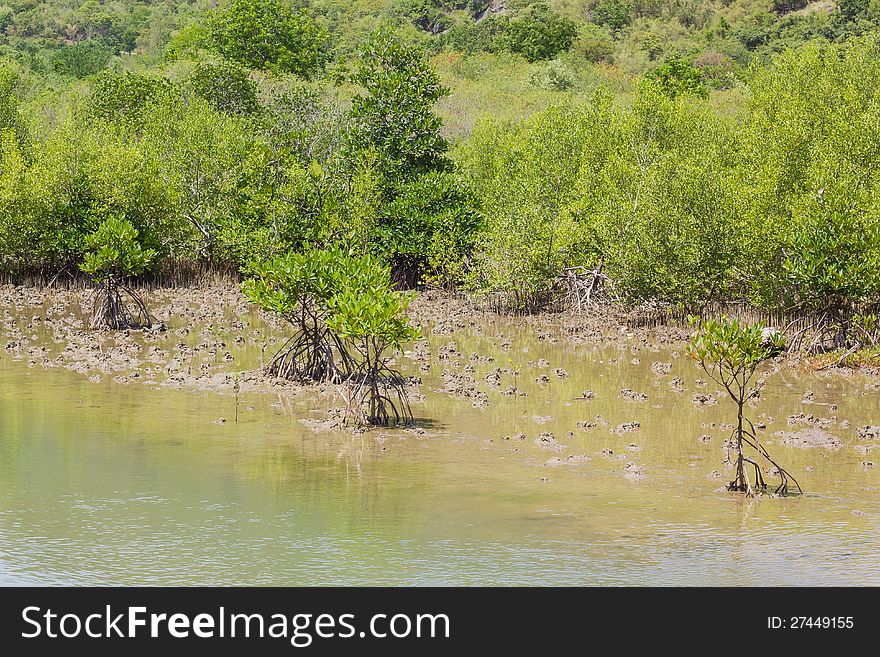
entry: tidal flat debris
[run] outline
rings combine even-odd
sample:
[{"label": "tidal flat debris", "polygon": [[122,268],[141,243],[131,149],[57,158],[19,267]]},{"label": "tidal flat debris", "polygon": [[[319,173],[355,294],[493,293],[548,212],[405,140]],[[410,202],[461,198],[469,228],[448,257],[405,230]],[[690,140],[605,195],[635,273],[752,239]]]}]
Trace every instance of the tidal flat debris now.
[{"label": "tidal flat debris", "polygon": [[628,388],[619,391],[619,396],[624,399],[631,402],[645,402],[648,398],[646,394],[638,392]]},{"label": "tidal flat debris", "polygon": [[563,451],[567,446],[558,442],[553,434],[549,432],[544,432],[537,437],[534,442],[536,445],[543,449],[554,451]]},{"label": "tidal flat debris", "polygon": [[580,465],[590,462],[592,460],[589,456],[581,454],[582,455],[569,455],[563,458],[561,457],[552,457],[543,464],[546,466]]},{"label": "tidal flat debris", "polygon": [[785,445],[801,448],[809,448],[818,447],[830,449],[836,449],[841,447],[841,440],[823,429],[813,427],[794,432],[777,432],[773,434],[776,437],[781,438],[780,442]]},{"label": "tidal flat debris", "polygon": [[656,361],[651,365],[651,370],[654,374],[661,375],[665,375],[670,373],[672,369],[672,363]]},{"label": "tidal flat debris", "polygon": [[646,479],[645,469],[641,466],[633,462],[629,462],[624,467],[624,477],[631,481],[640,481]]},{"label": "tidal flat debris", "polygon": [[622,423],[613,428],[608,431],[620,435],[627,433],[636,432],[640,430],[640,423],[637,421],[628,422]]},{"label": "tidal flat debris", "polygon": [[867,425],[857,429],[857,434],[860,440],[880,440],[880,426],[874,425]]},{"label": "tidal flat debris", "polygon": [[792,415],[787,418],[787,424],[790,426],[801,424],[818,427],[823,429],[828,428],[836,423],[836,417],[827,418],[815,416],[812,414],[799,413],[799,414]]},{"label": "tidal flat debris", "polygon": [[595,399],[596,395],[594,391],[590,390],[586,390],[582,392],[581,399],[588,400],[590,400]]},{"label": "tidal flat debris", "polygon": [[698,393],[694,395],[692,400],[695,405],[714,405],[718,403],[717,399],[713,395],[701,393]]}]

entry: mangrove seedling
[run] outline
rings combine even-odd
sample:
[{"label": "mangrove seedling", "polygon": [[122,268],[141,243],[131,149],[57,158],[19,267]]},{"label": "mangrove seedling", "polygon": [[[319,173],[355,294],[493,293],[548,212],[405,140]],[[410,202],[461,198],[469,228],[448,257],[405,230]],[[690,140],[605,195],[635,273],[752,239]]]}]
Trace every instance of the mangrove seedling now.
[{"label": "mangrove seedling", "polygon": [[[148,270],[155,260],[156,250],[144,249],[138,241],[139,233],[129,221],[116,217],[109,217],[96,230],[85,238],[85,254],[80,269],[90,276],[97,287],[94,297],[91,328],[118,329],[143,327],[151,328],[152,318],[143,300],[130,284],[130,279]],[[127,295],[128,301],[122,295]]]},{"label": "mangrove seedling", "polygon": [[308,249],[302,253],[290,252],[263,263],[251,263],[249,267],[252,277],[243,283],[243,292],[250,301],[266,311],[280,316],[292,325],[293,333],[276,353],[266,368],[269,374],[275,377],[307,381],[339,383],[351,372],[352,364],[339,338],[327,329],[327,302],[348,280],[347,272],[356,258],[339,247],[327,249]]},{"label": "mangrove seedling", "polygon": [[404,377],[389,365],[392,356],[403,344],[418,337],[418,330],[409,324],[405,314],[413,296],[392,289],[390,268],[367,256],[359,262],[360,267],[351,272],[352,286],[330,299],[328,323],[332,331],[343,340],[356,366],[345,381],[345,396],[347,404],[345,420],[353,419],[355,423],[375,425],[410,424],[413,420]]},{"label": "mangrove seedling", "polygon": [[[778,495],[788,495],[790,481],[802,492],[796,479],[773,459],[759,440],[754,425],[744,414],[745,403],[759,394],[759,386],[751,386],[751,381],[759,365],[782,347],[782,336],[774,332],[765,332],[762,324],[747,325],[721,316],[719,321],[691,319],[691,324],[697,329],[688,348],[690,354],[711,379],[723,387],[737,406],[737,422],[730,438],[736,452],[735,477],[726,487],[731,491],[743,492],[753,497],[756,490],[765,491],[767,487],[759,461],[765,460],[779,476],[781,482],[773,492]],[[749,466],[754,469],[755,481],[751,481],[749,477]],[[746,456],[745,447],[750,448],[751,456]]]}]

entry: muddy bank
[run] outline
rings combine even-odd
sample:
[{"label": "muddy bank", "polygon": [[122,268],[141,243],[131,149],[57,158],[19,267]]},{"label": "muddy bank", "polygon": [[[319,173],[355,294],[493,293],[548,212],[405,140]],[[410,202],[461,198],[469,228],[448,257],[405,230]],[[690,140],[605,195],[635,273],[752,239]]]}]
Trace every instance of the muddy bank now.
[{"label": "muddy bank", "polygon": [[[249,304],[235,284],[219,281],[194,287],[152,288],[143,291],[145,301],[158,322],[152,330],[94,331],[88,326],[93,292],[87,288],[54,288],[0,285],[2,345],[6,356],[34,367],[60,367],[87,375],[93,382],[109,378],[120,384],[138,384],[228,392],[280,392],[297,394],[307,389],[297,383],[264,375],[263,367],[288,336],[287,324]],[[633,328],[627,325],[627,315],[609,307],[590,308],[581,313],[551,313],[512,318],[479,308],[467,298],[437,291],[417,293],[408,314],[426,338],[413,343],[399,365],[404,374],[417,380],[420,374],[442,365],[443,387],[432,389],[484,408],[490,404],[489,391],[512,397],[526,396],[523,383],[532,380],[544,388],[569,376],[568,371],[543,359],[531,360],[509,353],[515,338],[524,334],[548,345],[588,345],[616,347],[621,356],[608,359],[608,366],[641,365],[643,357],[659,380],[670,375],[672,363],[658,360],[651,355],[664,349],[675,359],[681,356],[689,334],[684,328],[667,325]],[[451,338],[457,333],[484,337],[492,343],[492,353],[464,353]],[[717,391],[691,391],[696,405],[714,404],[721,397]],[[619,395],[630,402],[648,402],[648,394],[624,388]],[[336,385],[307,386],[308,393],[336,396]],[[674,391],[685,392],[684,380],[674,376],[666,382]],[[801,367],[800,360],[778,361],[774,367]],[[833,368],[821,372],[826,376],[849,371]],[[507,367],[493,362],[509,354]],[[586,390],[582,399],[590,400],[594,392]],[[492,368],[478,377],[477,368]]]}]

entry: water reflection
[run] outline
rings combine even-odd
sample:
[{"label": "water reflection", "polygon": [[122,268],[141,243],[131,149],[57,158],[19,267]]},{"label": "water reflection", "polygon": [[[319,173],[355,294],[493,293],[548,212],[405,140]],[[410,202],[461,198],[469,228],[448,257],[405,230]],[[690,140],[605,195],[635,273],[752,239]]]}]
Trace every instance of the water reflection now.
[{"label": "water reflection", "polygon": [[[858,377],[830,378],[785,371],[774,374],[754,415],[767,423],[767,439],[787,426],[786,417],[803,411],[835,418],[831,430],[843,441],[840,449],[772,447],[809,493],[795,499],[750,501],[721,492],[725,405],[697,406],[695,392],[714,393],[698,384],[698,371],[667,352],[553,344],[500,321],[475,333],[432,337],[432,352],[454,341],[457,355],[422,370],[425,398],[414,410],[426,420],[417,431],[313,431],[298,420],[323,416],[329,398],[307,395],[242,395],[238,422],[217,423],[234,412],[230,395],[88,381],[85,375],[0,361],[0,584],[369,584],[880,585],[880,482],[877,468],[864,467],[855,427],[878,422],[877,401]],[[462,393],[447,394],[445,371],[469,375],[490,400],[484,408]],[[554,452],[534,443],[546,431],[563,447]],[[518,371],[501,373],[496,387],[485,383],[496,366]],[[647,395],[643,402],[620,397],[623,388]],[[630,462],[644,472],[644,478],[625,477]],[[637,422],[636,431],[615,433],[614,427]],[[813,405],[803,404],[806,390],[815,392]],[[527,396],[502,394],[513,385]]]}]

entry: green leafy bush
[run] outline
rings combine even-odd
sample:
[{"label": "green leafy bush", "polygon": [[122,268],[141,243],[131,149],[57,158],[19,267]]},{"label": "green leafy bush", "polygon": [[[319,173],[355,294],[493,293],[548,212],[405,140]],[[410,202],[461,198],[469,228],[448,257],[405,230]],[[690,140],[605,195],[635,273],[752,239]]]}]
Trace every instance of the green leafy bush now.
[{"label": "green leafy bush", "polygon": [[606,26],[612,30],[619,30],[627,26],[632,22],[633,14],[633,9],[631,5],[621,0],[598,0],[593,9],[592,14],[592,21],[598,25]]},{"label": "green leafy bush", "polygon": [[197,66],[190,80],[191,85],[196,94],[209,102],[219,111],[233,114],[248,115],[261,109],[257,98],[257,87],[250,77],[247,70],[231,62],[218,62],[216,63],[202,63]]},{"label": "green leafy bush", "polygon": [[293,73],[305,78],[311,77],[318,69],[322,62],[322,50],[327,39],[326,33],[302,9],[297,9],[287,0],[231,0],[231,2],[211,16],[208,26],[215,49],[226,58],[247,67],[279,73]]},{"label": "green leafy bush", "polygon": [[[127,279],[142,274],[154,264],[156,255],[154,250],[143,248],[138,241],[138,232],[131,223],[118,217],[109,217],[102,222],[95,231],[86,237],[84,257],[80,269],[89,275],[98,286],[96,291],[93,311],[92,328],[122,329],[137,326],[151,327],[152,318],[142,299],[127,283]],[[135,308],[134,313],[123,300],[122,292],[127,294]]]},{"label": "green leafy bush", "polygon": [[161,102],[173,96],[175,91],[171,82],[164,78],[124,71],[120,73],[107,72],[99,76],[92,85],[89,101],[91,112],[98,118],[120,121],[138,121],[144,108],[151,103]]},{"label": "green leafy bush", "polygon": [[383,30],[373,35],[360,51],[360,64],[353,77],[363,91],[353,98],[351,111],[353,147],[358,150],[374,149],[380,156],[379,166],[385,175],[393,180],[447,167],[443,156],[448,146],[440,133],[442,121],[434,110],[434,104],[449,93],[421,51],[387,30]]},{"label": "green leafy bush", "polygon": [[404,315],[412,297],[393,290],[390,269],[378,259],[370,255],[357,256],[339,246],[326,249],[309,249],[300,254],[290,253],[264,263],[253,263],[250,269],[253,277],[244,282],[243,291],[251,302],[286,319],[294,326],[294,334],[275,356],[267,369],[275,376],[337,382],[344,382],[347,393],[346,416],[361,424],[383,424],[412,421],[412,415],[406,393],[406,381],[388,365],[393,352],[418,335]]},{"label": "green leafy bush", "polygon": [[679,57],[673,57],[652,72],[650,76],[664,93],[672,98],[682,95],[692,95],[705,98],[708,94],[703,74],[691,62]]},{"label": "green leafy bush", "polygon": [[512,52],[520,54],[531,62],[553,58],[570,49],[577,34],[577,25],[571,20],[558,14],[542,1],[529,6],[509,21],[501,37],[503,45]]}]

